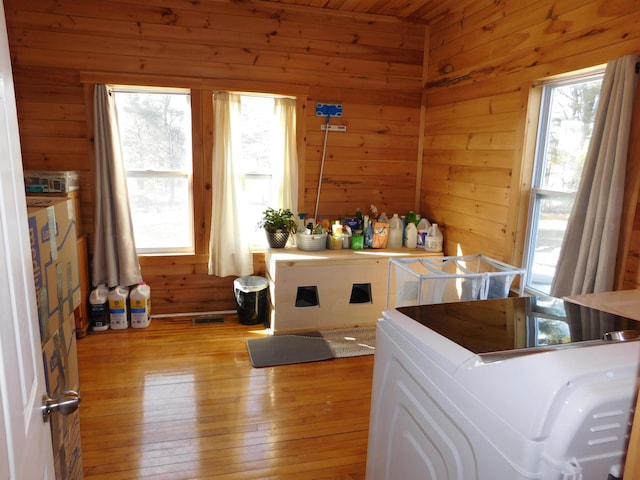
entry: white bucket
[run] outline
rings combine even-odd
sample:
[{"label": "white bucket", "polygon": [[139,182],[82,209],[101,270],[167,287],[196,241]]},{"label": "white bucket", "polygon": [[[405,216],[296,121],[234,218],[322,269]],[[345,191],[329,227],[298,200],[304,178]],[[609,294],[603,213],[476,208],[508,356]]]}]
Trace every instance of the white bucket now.
[{"label": "white bucket", "polygon": [[149,326],[151,319],[150,290],[149,285],[143,284],[138,285],[131,291],[129,296],[131,325],[132,328],[145,328]]},{"label": "white bucket", "polygon": [[111,329],[115,330],[128,328],[127,307],[127,299],[129,292],[128,288],[120,286],[118,286],[111,290],[108,296],[110,324]]}]

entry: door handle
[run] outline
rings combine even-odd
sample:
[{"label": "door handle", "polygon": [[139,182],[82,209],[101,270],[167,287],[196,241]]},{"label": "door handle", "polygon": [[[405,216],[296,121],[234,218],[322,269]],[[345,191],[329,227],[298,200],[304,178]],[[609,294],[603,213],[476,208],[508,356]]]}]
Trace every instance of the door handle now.
[{"label": "door handle", "polygon": [[43,395],[42,408],[43,421],[46,423],[48,422],[52,413],[57,412],[63,415],[68,415],[76,411],[81,401],[81,396],[75,391],[70,390],[63,392],[63,394],[55,399],[51,399],[46,393]]}]

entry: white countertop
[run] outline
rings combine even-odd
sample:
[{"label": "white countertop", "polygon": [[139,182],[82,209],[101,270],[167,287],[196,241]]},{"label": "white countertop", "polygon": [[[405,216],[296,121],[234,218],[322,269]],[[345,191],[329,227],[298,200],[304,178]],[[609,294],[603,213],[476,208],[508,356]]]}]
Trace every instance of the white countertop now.
[{"label": "white countertop", "polygon": [[564,297],[563,299],[571,302],[629,318],[640,321],[640,289],[625,290],[606,292],[588,294],[576,295]]},{"label": "white countertop", "polygon": [[394,257],[441,257],[444,253],[432,253],[428,252],[423,249],[410,249],[404,247],[400,249],[364,249],[360,250],[346,249],[328,249],[317,251],[305,251],[301,250],[296,247],[289,247],[281,249],[268,249],[266,253],[267,256],[279,261],[306,261],[329,260],[363,260],[375,258],[381,258],[385,259]]}]

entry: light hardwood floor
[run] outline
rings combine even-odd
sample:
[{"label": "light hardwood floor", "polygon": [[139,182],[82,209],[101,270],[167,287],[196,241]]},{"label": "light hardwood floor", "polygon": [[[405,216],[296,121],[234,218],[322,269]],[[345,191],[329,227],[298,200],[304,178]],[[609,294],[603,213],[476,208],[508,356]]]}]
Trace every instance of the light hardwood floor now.
[{"label": "light hardwood floor", "polygon": [[154,319],[148,328],[90,334],[77,342],[82,402],[80,409],[84,478],[114,480],[151,478],[159,480],[200,479],[364,479],[373,364],[373,356],[338,359],[321,362],[256,369],[251,366],[244,340],[265,334],[259,327],[240,325],[234,317],[225,317],[225,323],[193,326],[190,318]]}]

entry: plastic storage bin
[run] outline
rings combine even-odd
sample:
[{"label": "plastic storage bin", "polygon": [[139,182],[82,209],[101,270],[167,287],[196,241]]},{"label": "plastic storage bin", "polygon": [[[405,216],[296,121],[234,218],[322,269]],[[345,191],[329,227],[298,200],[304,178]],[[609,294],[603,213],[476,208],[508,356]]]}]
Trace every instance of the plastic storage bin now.
[{"label": "plastic storage bin", "polygon": [[75,171],[24,171],[25,189],[27,193],[68,193],[79,189],[79,173]]},{"label": "plastic storage bin", "polygon": [[521,275],[519,295],[523,295],[523,280],[524,270],[490,258],[482,254],[462,256],[412,258],[392,258],[389,262],[389,276],[387,294],[387,308],[415,305],[420,305],[507,297],[512,283],[516,275]]},{"label": "plastic storage bin", "polygon": [[304,233],[296,233],[295,239],[297,248],[304,251],[316,251],[325,250],[327,243],[327,233],[319,234],[312,234],[308,235]]},{"label": "plastic storage bin", "polygon": [[247,276],[237,278],[234,282],[234,290],[237,308],[238,319],[241,324],[248,325],[253,325],[263,323],[267,328],[268,324],[268,282],[266,278],[257,276]]}]

